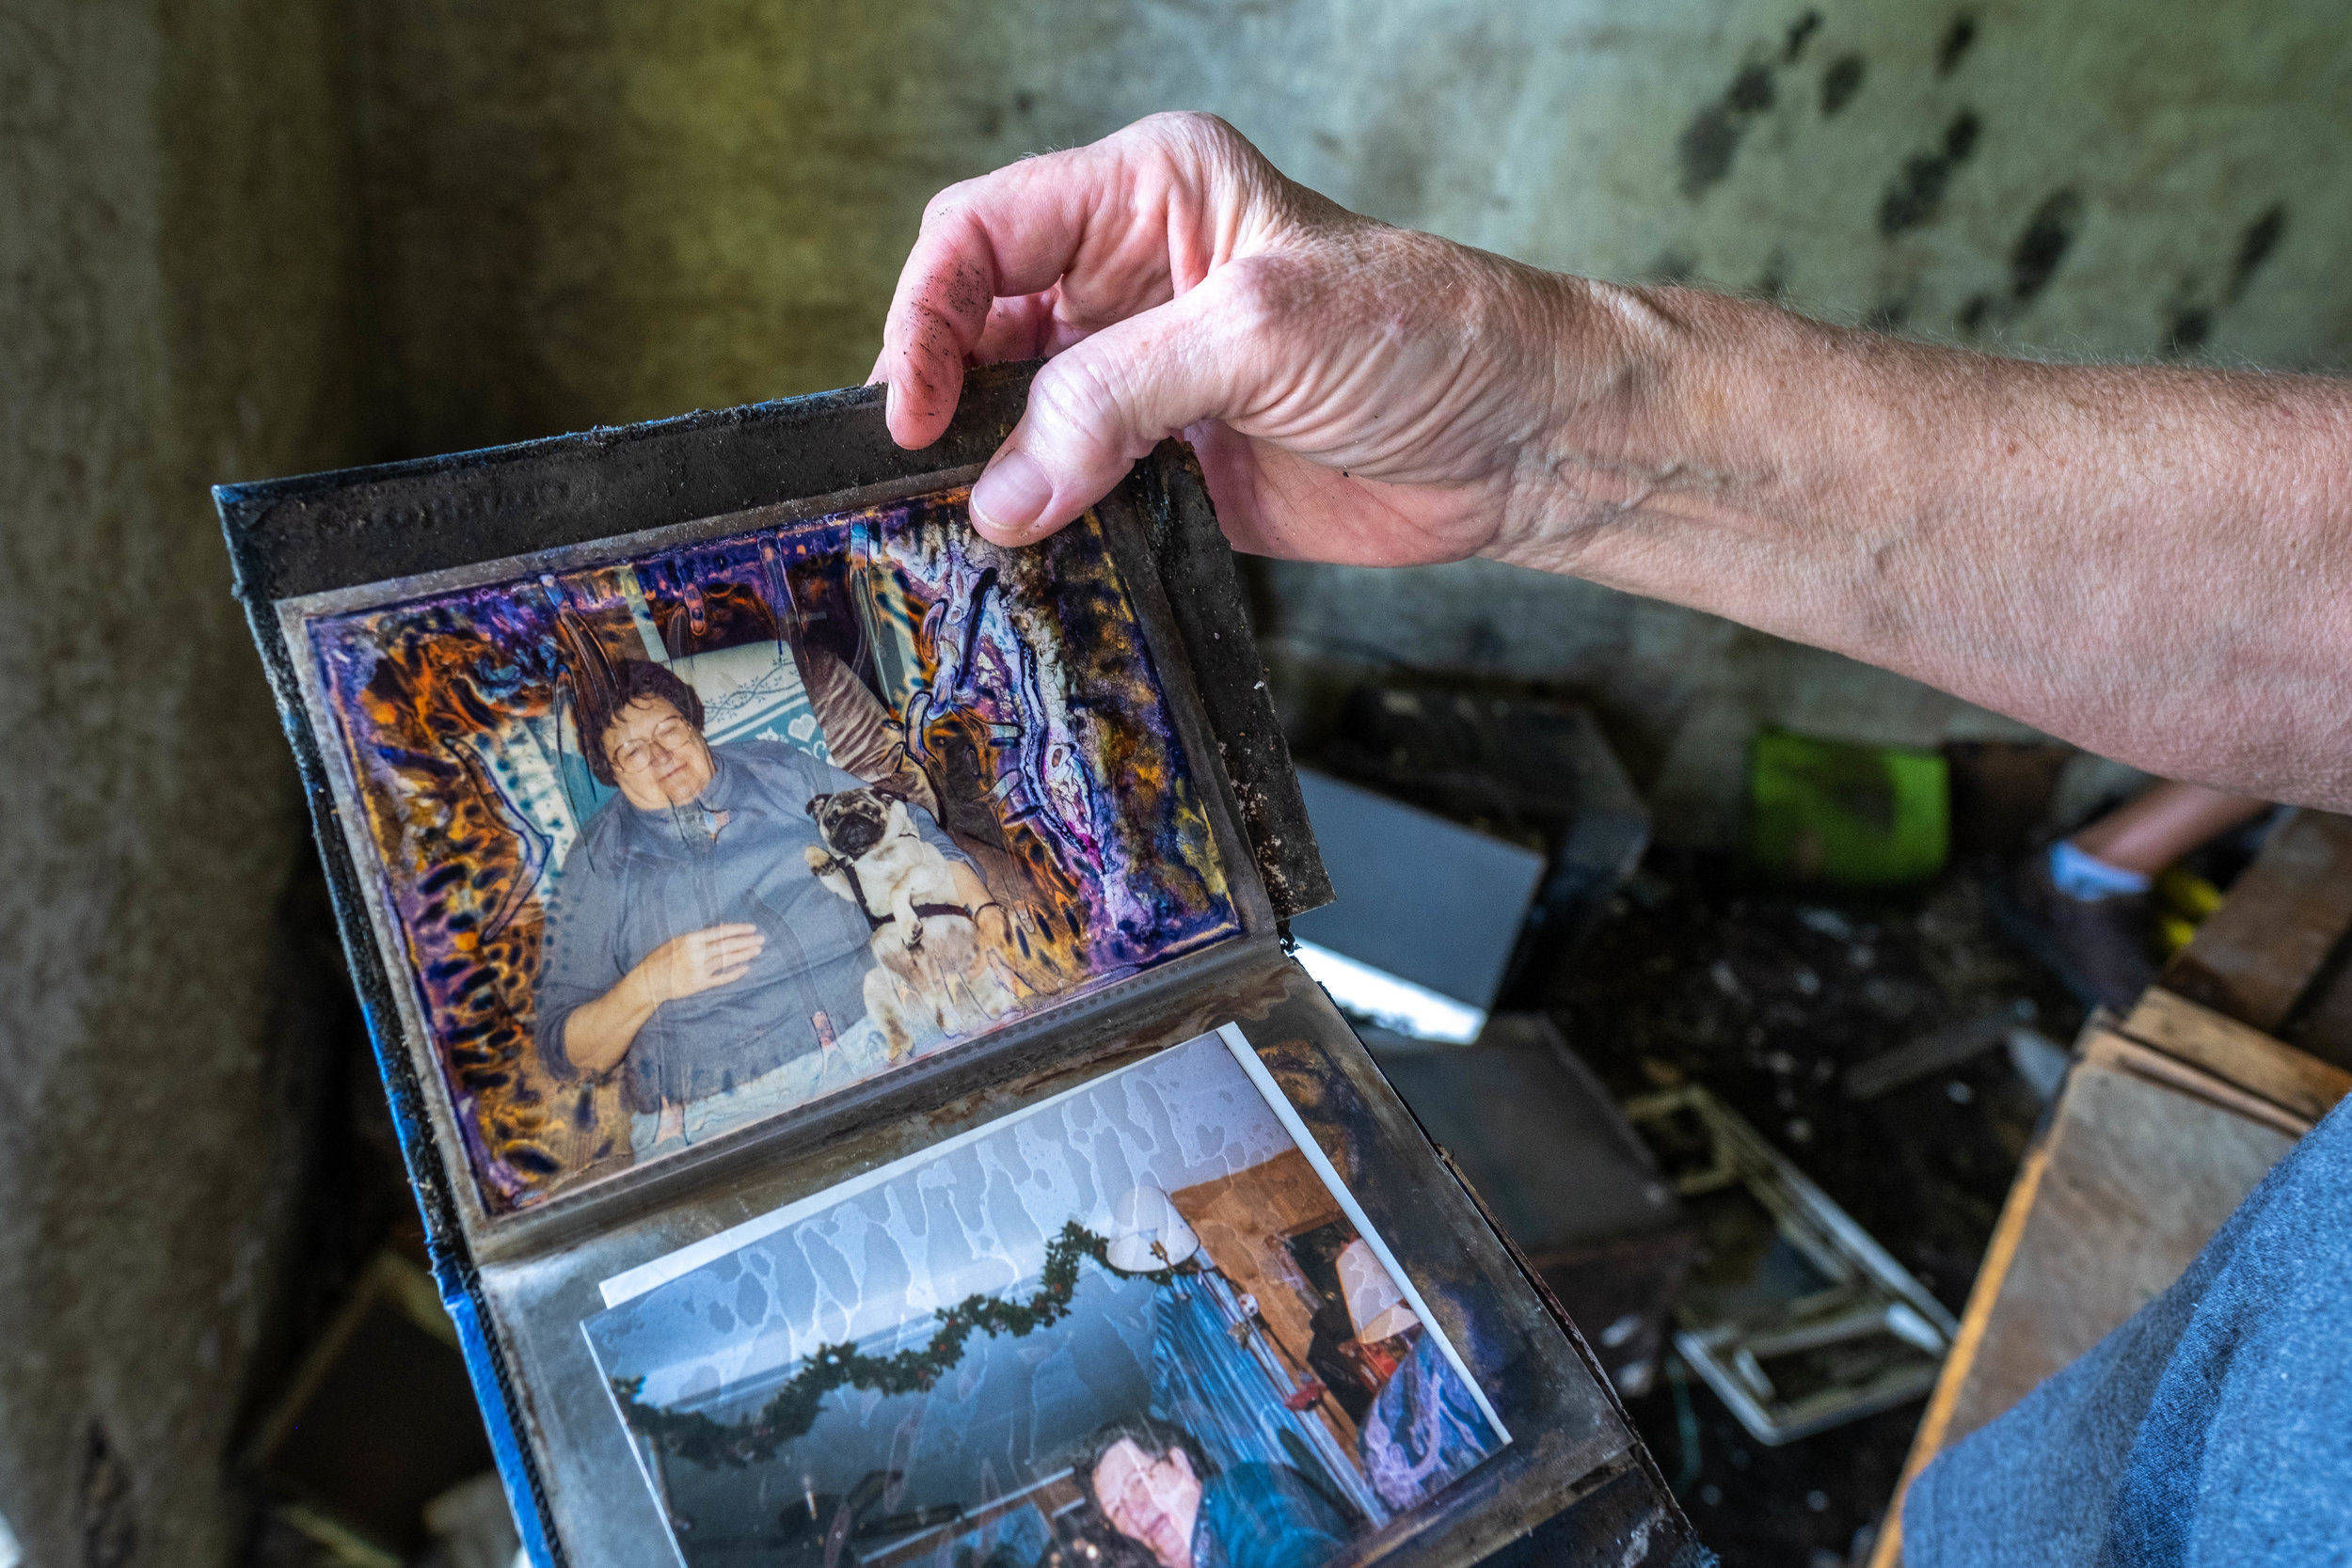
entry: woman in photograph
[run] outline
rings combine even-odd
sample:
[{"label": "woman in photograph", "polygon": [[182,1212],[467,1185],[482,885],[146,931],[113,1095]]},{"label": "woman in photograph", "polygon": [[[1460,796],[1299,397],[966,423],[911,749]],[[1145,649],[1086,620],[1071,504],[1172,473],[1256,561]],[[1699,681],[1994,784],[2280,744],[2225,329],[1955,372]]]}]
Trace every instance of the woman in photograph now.
[{"label": "woman in photograph", "polygon": [[[875,920],[813,873],[810,852],[828,853],[811,802],[865,788],[861,781],[787,744],[748,740],[715,748],[703,736],[704,706],[692,688],[663,665],[633,659],[617,664],[606,702],[582,705],[583,752],[596,780],[618,790],[586,824],[554,888],[537,993],[536,1038],[541,1058],[562,1079],[621,1072],[636,1148],[709,1134],[805,1101],[882,1069],[890,1057],[866,1002]],[[964,856],[919,805],[906,804],[907,817],[952,875],[958,911],[976,921],[1004,915]]]}]

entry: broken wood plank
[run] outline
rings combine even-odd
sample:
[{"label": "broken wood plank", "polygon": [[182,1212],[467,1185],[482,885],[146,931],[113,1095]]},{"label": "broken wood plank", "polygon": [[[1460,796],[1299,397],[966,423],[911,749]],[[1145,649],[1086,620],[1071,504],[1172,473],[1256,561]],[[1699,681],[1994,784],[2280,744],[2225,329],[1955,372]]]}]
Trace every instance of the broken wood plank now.
[{"label": "broken wood plank", "polygon": [[2352,1074],[2283,1044],[2254,1028],[2160,988],[2150,988],[2121,1025],[2122,1034],[2220,1077],[2314,1124],[2352,1089]]},{"label": "broken wood plank", "polygon": [[2073,1070],[2046,1133],[2022,1165],[1975,1284],[1956,1339],[1907,1459],[1872,1567],[1890,1568],[1900,1560],[1899,1511],[1904,1489],[1937,1454],[1996,1418],[2171,1284],[2262,1177],[2296,1141],[2294,1133],[2238,1114],[2213,1101],[2115,1067],[2086,1060]]},{"label": "broken wood plank", "polygon": [[2087,1028],[2076,1044],[2082,1062],[2122,1072],[2191,1094],[2227,1110],[2298,1138],[2314,1124],[2216,1075],[2110,1030]]},{"label": "broken wood plank", "polygon": [[2043,1379],[2069,1363],[2172,1283],[2245,1196],[2296,1141],[2295,1134],[2254,1122],[2203,1100],[2125,1073],[2086,1065],[2073,1074],[2053,1127],[2048,1162],[1967,1377],[1953,1404],[1944,1441],[1956,1441],[2011,1407]]},{"label": "broken wood plank", "polygon": [[2304,809],[2276,829],[2255,861],[2233,883],[2220,907],[2200,927],[2194,940],[2169,963],[2158,982],[2163,988],[2266,1033],[2276,1033],[2352,928],[2352,817]]},{"label": "broken wood plank", "polygon": [[2352,937],[2348,937],[2299,1001],[2287,1022],[2280,1026],[2280,1037],[2288,1044],[2338,1068],[2352,1070]]}]

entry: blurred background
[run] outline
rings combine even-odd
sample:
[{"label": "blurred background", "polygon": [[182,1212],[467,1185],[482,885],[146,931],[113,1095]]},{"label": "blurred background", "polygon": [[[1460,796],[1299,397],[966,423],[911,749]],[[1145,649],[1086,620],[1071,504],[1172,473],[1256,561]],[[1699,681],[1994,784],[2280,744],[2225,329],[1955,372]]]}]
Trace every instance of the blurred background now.
[{"label": "blurred background", "polygon": [[[448,451],[861,382],[924,199],[943,184],[1172,106],[1223,114],[1293,176],[1359,210],[1548,266],[1625,279],[1678,278],[1772,298],[1827,318],[2029,356],[2335,370],[2352,343],[2352,27],[2321,0],[2010,0],[1961,6],[1874,0],[905,0],[889,8],[755,0],[0,0],[0,1507],[29,1561],[92,1568],[248,1561],[274,1529],[239,1459],[405,1212],[396,1163],[317,888],[293,771],[230,585],[208,484]],[[1273,564],[1253,571],[1254,612],[1297,743],[1315,752],[1354,684],[1406,672],[1573,696],[1596,715],[1650,814],[1650,884],[1595,939],[1636,957],[1683,949],[1627,924],[1666,921],[1740,842],[1747,747],[1767,727],[1904,749],[2039,741],[2026,729],[1914,683],[1676,609],[1482,562],[1400,573]],[[1789,1532],[1734,1560],[1810,1560],[1869,1521],[1796,1500]],[[1560,1008],[1588,1055],[1628,1017],[1570,974]],[[1946,1273],[1906,1258],[1953,1305],[2008,1175],[1995,1156],[1975,1232]],[[2130,780],[2060,758],[2085,808]],[[1724,908],[1708,892],[1681,929],[1757,928]],[[1700,938],[1653,989],[1716,962]]]}]

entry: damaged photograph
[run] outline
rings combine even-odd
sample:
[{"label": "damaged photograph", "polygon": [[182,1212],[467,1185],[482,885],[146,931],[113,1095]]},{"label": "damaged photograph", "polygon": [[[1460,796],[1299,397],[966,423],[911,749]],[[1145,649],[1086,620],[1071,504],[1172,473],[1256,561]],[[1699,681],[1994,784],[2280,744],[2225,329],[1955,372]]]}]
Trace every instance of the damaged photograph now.
[{"label": "damaged photograph", "polygon": [[1092,516],[1034,549],[1004,551],[970,531],[960,489],[818,519],[727,518],[722,536],[612,561],[427,592],[390,592],[303,613],[312,679],[344,755],[396,972],[409,975],[485,1209],[502,1212],[811,1102],[1071,996],[1240,930],[1209,823],[1128,596]]},{"label": "damaged photograph", "polygon": [[1459,1354],[1234,1026],[1226,1026],[608,1281],[585,1336],[683,1564],[825,1568],[1042,1568],[1061,1564],[1176,1568],[1313,1568],[1441,1494],[1510,1441]]}]

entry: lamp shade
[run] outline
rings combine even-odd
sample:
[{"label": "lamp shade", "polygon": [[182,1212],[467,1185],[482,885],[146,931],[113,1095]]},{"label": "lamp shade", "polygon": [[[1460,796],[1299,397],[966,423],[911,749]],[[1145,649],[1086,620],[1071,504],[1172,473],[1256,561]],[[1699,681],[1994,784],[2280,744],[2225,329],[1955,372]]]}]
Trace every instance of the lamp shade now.
[{"label": "lamp shade", "polygon": [[1400,1287],[1360,1237],[1347,1243],[1336,1257],[1337,1270],[1345,1304],[1359,1339],[1369,1342],[1390,1338],[1418,1324],[1421,1321],[1406,1302]]},{"label": "lamp shade", "polygon": [[1139,1274],[1172,1268],[1190,1259],[1199,1247],[1199,1238],[1161,1188],[1142,1184],[1127,1191],[1113,1203],[1111,1212],[1112,1227],[1104,1254],[1110,1266],[1125,1273]]}]

